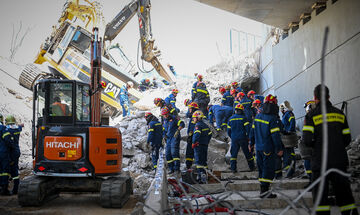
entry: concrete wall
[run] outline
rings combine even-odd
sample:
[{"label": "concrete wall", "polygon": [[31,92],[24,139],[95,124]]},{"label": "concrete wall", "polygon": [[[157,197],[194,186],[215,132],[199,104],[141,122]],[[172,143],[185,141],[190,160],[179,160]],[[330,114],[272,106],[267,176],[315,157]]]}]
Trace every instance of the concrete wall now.
[{"label": "concrete wall", "polygon": [[302,124],[305,113],[303,105],[306,101],[313,98],[313,90],[316,85],[320,83],[320,62],[323,36],[325,27],[329,25],[329,36],[327,46],[325,61],[325,82],[330,90],[330,99],[333,104],[340,108],[343,101],[348,101],[348,119],[353,138],[360,134],[360,44],[360,1],[356,0],[339,0],[332,4],[332,0],[327,2],[327,9],[317,15],[313,12],[310,21],[304,25],[301,24],[299,29],[293,33],[273,47],[272,53],[273,57],[273,76],[275,92],[280,102],[287,100],[292,104],[297,121],[298,126],[302,129]]}]

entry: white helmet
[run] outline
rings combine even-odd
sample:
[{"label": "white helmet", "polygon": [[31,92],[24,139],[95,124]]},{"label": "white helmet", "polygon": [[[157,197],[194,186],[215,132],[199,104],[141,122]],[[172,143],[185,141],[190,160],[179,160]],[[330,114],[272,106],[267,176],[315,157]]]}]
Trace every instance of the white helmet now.
[{"label": "white helmet", "polygon": [[134,83],[132,81],[128,81],[127,84],[129,86],[132,88],[134,87]]}]

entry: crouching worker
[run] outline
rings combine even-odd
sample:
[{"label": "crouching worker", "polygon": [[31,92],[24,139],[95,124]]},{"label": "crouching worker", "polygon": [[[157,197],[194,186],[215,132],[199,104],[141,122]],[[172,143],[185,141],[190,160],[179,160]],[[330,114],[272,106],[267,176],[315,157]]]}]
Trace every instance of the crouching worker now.
[{"label": "crouching worker", "polygon": [[248,135],[250,130],[250,123],[246,119],[244,115],[244,109],[243,105],[239,104],[235,108],[235,114],[229,119],[228,126],[228,131],[227,129],[228,134],[231,139],[231,149],[230,168],[233,173],[237,172],[237,157],[239,149],[241,148],[247,160],[251,172],[255,169],[254,162],[254,158],[249,151]]},{"label": "crouching worker", "polygon": [[253,146],[255,140],[256,154],[256,159],[259,172],[259,178],[261,191],[260,192],[260,198],[277,198],[276,194],[272,194],[269,189],[275,175],[275,168],[276,156],[282,156],[283,152],[282,149],[279,124],[277,120],[278,111],[277,100],[275,97],[270,94],[265,98],[265,100],[263,112],[258,114],[255,118],[253,123],[253,127],[250,134],[251,144]]},{"label": "crouching worker", "polygon": [[159,151],[162,146],[162,138],[163,130],[162,123],[151,113],[146,111],[145,115],[145,119],[147,123],[148,127],[148,136],[147,143],[150,144],[151,148],[151,155],[152,159],[153,167],[156,171],[157,166],[157,162],[159,157]]},{"label": "crouching worker", "polygon": [[168,165],[168,166],[170,170],[169,174],[171,174],[175,172],[176,174],[180,174],[180,141],[181,139],[180,130],[185,127],[185,125],[183,121],[176,118],[175,116],[171,115],[169,109],[165,106],[161,111],[161,115],[163,116],[165,121],[164,124],[164,137],[166,141],[166,157]]},{"label": "crouching worker", "polygon": [[193,142],[192,147],[194,149],[195,161],[196,166],[198,174],[197,179],[200,183],[205,183],[207,182],[207,178],[205,168],[207,168],[207,163],[208,145],[211,138],[212,134],[209,127],[203,122],[204,114],[199,110],[194,112],[192,116],[193,119],[196,124],[195,125],[193,137],[192,142]]},{"label": "crouching worker", "polygon": [[[17,194],[18,192],[19,180],[19,166],[18,166],[20,154],[19,141],[20,134],[22,130],[22,126],[16,125],[15,117],[10,115],[6,117],[5,121],[6,127],[2,137],[5,144],[8,148],[9,162],[9,170],[10,176],[14,183],[13,189],[12,190],[12,194]],[[3,191],[7,192],[6,191],[8,187],[8,183],[7,183],[3,185]]]}]

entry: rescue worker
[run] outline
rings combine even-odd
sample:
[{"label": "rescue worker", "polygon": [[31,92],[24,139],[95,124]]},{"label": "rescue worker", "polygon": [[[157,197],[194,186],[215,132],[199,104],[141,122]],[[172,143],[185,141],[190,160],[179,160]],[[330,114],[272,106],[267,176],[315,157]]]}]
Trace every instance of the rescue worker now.
[{"label": "rescue worker", "polygon": [[10,195],[10,193],[8,189],[8,180],[10,175],[9,166],[10,161],[9,160],[9,151],[8,147],[5,143],[3,136],[5,134],[5,130],[6,128],[3,124],[3,117],[1,113],[0,116],[0,163],[0,195]]},{"label": "rescue worker", "polygon": [[184,102],[185,107],[187,107],[191,102],[191,100],[189,99],[185,99]]},{"label": "rescue worker", "polygon": [[169,64],[167,64],[168,67],[171,72],[176,76],[176,72],[173,66]]},{"label": "rescue worker", "polygon": [[130,111],[129,98],[128,91],[134,86],[133,82],[129,81],[127,83],[120,88],[119,98],[120,102],[120,104],[122,107],[123,113],[123,117],[128,116],[130,116]]},{"label": "rescue worker", "polygon": [[206,173],[207,163],[208,145],[212,136],[212,132],[211,132],[209,127],[203,122],[204,114],[199,110],[198,110],[193,113],[192,117],[194,121],[196,124],[195,125],[193,137],[192,142],[193,142],[192,147],[194,149],[195,161],[196,166],[198,173],[197,180],[201,183],[207,183],[207,178]]},{"label": "rescue worker", "polygon": [[256,159],[259,173],[260,189],[260,198],[276,198],[277,196],[269,191],[270,185],[272,182],[275,175],[275,167],[276,155],[281,156],[283,153],[281,144],[280,131],[279,125],[277,121],[278,110],[277,103],[277,99],[273,96],[270,93],[265,99],[264,107],[263,112],[259,113],[254,120],[250,134],[251,144],[250,149],[255,143],[256,151]]},{"label": "rescue worker", "polygon": [[239,86],[238,82],[232,82],[231,84],[233,89],[235,89],[237,93],[242,92],[243,92],[243,89]]},{"label": "rescue worker", "polygon": [[[304,165],[306,173],[309,179],[311,180],[312,176],[311,164],[311,160],[309,159],[304,159]],[[310,112],[311,110],[315,109],[316,105],[314,100],[311,100],[309,101],[304,104],[304,109],[305,107],[306,114]]]},{"label": "rescue worker", "polygon": [[255,99],[255,94],[256,94],[254,90],[250,90],[247,94],[247,96],[251,101],[252,103]]},{"label": "rescue worker", "polygon": [[227,132],[231,140],[231,147],[230,151],[231,155],[230,162],[230,168],[233,173],[237,172],[237,157],[239,149],[241,148],[247,160],[250,171],[252,171],[255,169],[254,162],[254,158],[250,152],[249,153],[249,148],[248,137],[250,130],[250,123],[246,119],[244,115],[244,107],[239,103],[235,108],[235,114],[229,119]]},{"label": "rescue worker", "polygon": [[157,166],[157,162],[159,157],[159,151],[162,146],[163,128],[162,123],[150,112],[146,112],[145,115],[145,119],[147,123],[148,127],[148,135],[147,144],[150,144],[151,148],[151,155],[152,159],[153,167],[156,171]]},{"label": "rescue worker", "polygon": [[183,121],[178,119],[175,116],[171,115],[169,110],[167,107],[163,107],[161,111],[161,115],[163,116],[165,120],[164,125],[164,137],[166,141],[166,157],[168,165],[168,166],[170,170],[169,174],[175,173],[178,174],[180,173],[180,156],[179,152],[180,148],[180,141],[181,139],[180,130],[185,127],[185,125]]},{"label": "rescue worker", "polygon": [[[284,101],[280,106],[280,110],[283,115],[281,120],[282,122],[283,128],[282,132],[284,135],[288,135],[296,132],[295,127],[296,122],[295,117],[293,113],[293,109],[288,101]],[[295,172],[295,167],[296,161],[294,147],[285,147],[283,157],[284,169],[287,173],[286,176],[287,178],[291,178]]]},{"label": "rescue worker", "polygon": [[257,114],[261,113],[262,109],[261,105],[261,101],[259,99],[255,99],[257,100],[253,101],[252,106],[252,116],[253,120],[255,118]]},{"label": "rescue worker", "polygon": [[178,93],[179,93],[178,89],[172,89],[172,91],[170,95],[166,98],[165,99],[165,103],[168,105],[172,105],[173,109],[174,107],[177,112],[178,114],[180,111],[181,110],[176,107],[176,98]]},{"label": "rescue worker", "polygon": [[208,114],[207,107],[210,101],[210,96],[205,84],[204,82],[199,81],[196,86],[194,96],[192,97],[192,101],[196,102],[199,106],[199,108],[203,113],[206,117]]},{"label": "rescue worker", "polygon": [[223,96],[226,91],[227,90],[223,87],[220,87],[219,90],[220,94]]},{"label": "rescue worker", "polygon": [[140,83],[139,87],[138,87],[141,92],[142,90],[142,92],[147,90],[150,89],[151,85],[150,81],[147,77],[146,79],[142,79],[140,82]]},{"label": "rescue worker", "polygon": [[192,119],[192,117],[193,113],[199,109],[198,104],[194,102],[191,102],[188,106],[188,112],[186,113],[186,117],[190,119],[189,120],[187,132],[188,136],[187,140],[187,144],[185,158],[186,168],[189,169],[190,169],[194,160],[194,151],[192,148],[192,139],[195,126],[195,122]]},{"label": "rescue worker", "polygon": [[239,92],[237,98],[238,96],[239,103],[243,105],[244,109],[244,114],[247,120],[251,123],[252,123],[252,112],[251,108],[252,104],[252,100],[247,97],[243,92]]},{"label": "rescue worker", "polygon": [[172,107],[174,106],[170,104],[166,104],[164,100],[160,98],[155,98],[154,100],[154,104],[158,107],[160,108],[160,112],[163,107],[167,107],[170,111],[170,114],[176,116],[178,115],[178,113],[174,107]]},{"label": "rescue worker", "polygon": [[[197,81],[193,84],[191,93],[192,99],[193,101],[194,96],[196,93],[196,88],[198,84],[198,83],[203,81],[203,76],[200,74],[195,73],[195,76]],[[206,89],[206,84],[205,87]]]},{"label": "rescue worker", "polygon": [[237,97],[238,94],[236,90],[234,89],[233,88],[230,92],[231,95],[234,99],[233,105],[233,109],[235,110],[235,106],[240,103],[239,102],[239,101]]},{"label": "rescue worker", "polygon": [[[328,130],[328,141],[327,145],[328,151],[326,165],[326,170],[331,169],[336,169],[346,173],[348,165],[349,165],[347,152],[345,148],[351,143],[351,135],[347,120],[342,111],[333,106],[329,100],[329,89],[324,85],[325,102],[321,100],[322,85],[318,84],[314,90],[314,98],[316,105],[315,109],[306,114],[303,129],[303,138],[304,144],[312,148],[313,150],[311,163],[312,173],[312,183],[321,176],[321,172],[323,141],[323,117],[320,104],[325,103],[326,107],[326,114]],[[332,172],[327,175],[325,179],[325,186],[321,196],[320,204],[315,209],[317,214],[330,214],[330,205],[328,197],[329,189],[329,184],[331,184],[334,191],[337,205],[340,207],[340,210],[343,215],[358,215],[358,213],[354,200],[348,178],[335,172]],[[312,189],[313,197],[313,201],[315,202],[319,187],[317,185]]]},{"label": "rescue worker", "polygon": [[230,93],[230,91],[229,91],[224,88],[223,87],[224,94],[221,95],[223,95],[221,103],[222,106],[226,106],[233,107],[234,99],[234,98]]},{"label": "rescue worker", "polygon": [[55,96],[54,99],[54,101],[51,106],[51,115],[54,116],[70,116],[70,113],[69,106],[61,102],[61,100],[59,96]]},{"label": "rescue worker", "polygon": [[221,130],[226,130],[227,126],[227,123],[229,119],[232,115],[233,111],[232,107],[227,106],[213,105],[209,105],[209,121],[212,125],[213,124],[215,120],[216,124],[216,130],[220,131]]},{"label": "rescue worker", "polygon": [[[17,194],[18,192],[19,180],[19,168],[18,164],[20,155],[19,141],[21,130],[22,132],[22,128],[20,125],[16,125],[16,122],[14,116],[10,115],[6,117],[5,121],[6,127],[2,135],[3,140],[5,144],[8,148],[9,164],[9,172],[10,176],[14,183],[13,189],[12,190],[12,194]],[[8,189],[8,180],[7,182],[3,182],[2,186],[3,192],[7,193]]]}]

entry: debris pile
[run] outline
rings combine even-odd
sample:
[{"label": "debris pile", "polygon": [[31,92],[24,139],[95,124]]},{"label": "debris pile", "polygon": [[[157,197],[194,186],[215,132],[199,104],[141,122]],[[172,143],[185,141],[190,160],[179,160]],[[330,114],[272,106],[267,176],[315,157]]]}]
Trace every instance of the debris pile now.
[{"label": "debris pile", "polygon": [[354,193],[355,192],[360,192],[360,134],[355,140],[351,142],[347,148],[347,150],[349,161],[349,167],[348,172],[352,173],[351,174],[351,181]]}]

